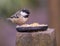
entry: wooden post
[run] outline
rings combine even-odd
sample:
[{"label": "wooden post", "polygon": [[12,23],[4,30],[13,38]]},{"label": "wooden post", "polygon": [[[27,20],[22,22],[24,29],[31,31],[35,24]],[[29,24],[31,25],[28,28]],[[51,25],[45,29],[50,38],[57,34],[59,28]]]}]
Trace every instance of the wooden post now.
[{"label": "wooden post", "polygon": [[55,31],[54,29],[49,29],[45,31],[43,31],[39,32],[41,31],[37,32],[17,32],[16,37],[16,46],[56,46],[56,42]]},{"label": "wooden post", "polygon": [[60,6],[59,4],[60,0],[49,0],[49,6],[48,4],[49,8],[49,21],[48,19],[49,23],[49,27],[53,27],[56,31],[56,34],[57,46],[60,46],[60,13],[59,8],[60,10],[59,6]]}]

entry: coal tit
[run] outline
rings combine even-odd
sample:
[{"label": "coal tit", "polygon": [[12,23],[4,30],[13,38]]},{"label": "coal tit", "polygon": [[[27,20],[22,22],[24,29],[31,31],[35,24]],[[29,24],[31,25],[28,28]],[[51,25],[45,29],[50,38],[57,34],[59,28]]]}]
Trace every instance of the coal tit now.
[{"label": "coal tit", "polygon": [[13,22],[11,23],[14,23],[18,25],[21,25],[25,23],[28,19],[30,13],[29,10],[26,9],[22,9],[20,12],[20,10],[18,11],[13,15],[9,18],[7,19]]}]

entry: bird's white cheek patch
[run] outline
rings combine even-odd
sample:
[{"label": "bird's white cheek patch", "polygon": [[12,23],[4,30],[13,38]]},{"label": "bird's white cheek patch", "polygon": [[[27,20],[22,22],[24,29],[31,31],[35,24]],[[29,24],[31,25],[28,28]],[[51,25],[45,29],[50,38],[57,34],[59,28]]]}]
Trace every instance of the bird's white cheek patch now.
[{"label": "bird's white cheek patch", "polygon": [[26,13],[21,11],[20,14],[24,16],[28,14]]}]

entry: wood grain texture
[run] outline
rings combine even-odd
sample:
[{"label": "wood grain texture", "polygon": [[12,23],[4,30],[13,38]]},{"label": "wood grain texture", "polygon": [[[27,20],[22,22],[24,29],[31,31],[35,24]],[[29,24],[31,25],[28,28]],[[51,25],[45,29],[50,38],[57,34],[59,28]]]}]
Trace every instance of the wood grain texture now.
[{"label": "wood grain texture", "polygon": [[55,33],[54,29],[48,29],[47,31],[35,32],[29,32],[31,33],[27,32],[17,32],[16,37],[16,46],[56,46],[56,40]]},{"label": "wood grain texture", "polygon": [[49,27],[51,27],[55,29],[56,33],[57,46],[60,46],[60,12],[59,10],[60,8],[59,9],[60,4],[59,6],[60,0],[49,0],[49,5],[48,3],[49,9],[48,8],[49,12]]}]

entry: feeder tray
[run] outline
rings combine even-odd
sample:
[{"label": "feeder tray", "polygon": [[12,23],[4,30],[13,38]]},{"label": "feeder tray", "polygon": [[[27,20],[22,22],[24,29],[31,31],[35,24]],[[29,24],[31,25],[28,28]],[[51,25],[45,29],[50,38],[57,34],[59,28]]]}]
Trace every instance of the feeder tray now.
[{"label": "feeder tray", "polygon": [[35,32],[42,31],[46,31],[48,27],[48,25],[44,26],[40,26],[34,27],[19,27],[15,29],[19,32]]}]

